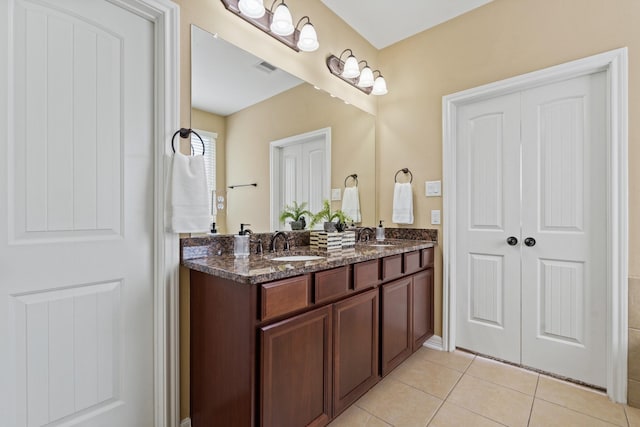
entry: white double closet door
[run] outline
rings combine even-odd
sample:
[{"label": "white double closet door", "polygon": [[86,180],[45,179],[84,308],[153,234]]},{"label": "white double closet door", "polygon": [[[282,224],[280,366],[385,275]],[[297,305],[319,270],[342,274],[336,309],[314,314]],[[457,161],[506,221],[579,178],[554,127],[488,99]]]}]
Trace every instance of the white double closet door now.
[{"label": "white double closet door", "polygon": [[459,109],[457,129],[456,216],[458,226],[456,240],[456,346],[599,386],[606,386],[606,207],[607,201],[606,106],[605,73],[601,72],[465,105]]}]

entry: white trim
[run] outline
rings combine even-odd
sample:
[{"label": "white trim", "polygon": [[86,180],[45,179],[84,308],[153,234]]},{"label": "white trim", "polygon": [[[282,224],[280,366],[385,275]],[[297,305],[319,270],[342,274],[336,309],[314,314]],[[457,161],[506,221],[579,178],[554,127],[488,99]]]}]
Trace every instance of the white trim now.
[{"label": "white trim", "polygon": [[325,147],[325,153],[326,175],[324,187],[326,193],[325,196],[328,200],[331,187],[331,127],[324,128],[270,142],[269,156],[270,160],[270,221],[269,223],[273,231],[279,228],[280,202],[281,192],[273,190],[279,187],[281,166],[280,163],[279,149],[288,146],[305,142],[305,141],[316,138],[320,136],[324,137]]},{"label": "white trim", "polygon": [[443,223],[443,348],[448,351],[455,350],[456,276],[455,254],[456,230],[456,152],[454,144],[456,140],[457,108],[462,105],[545,84],[600,71],[606,71],[609,108],[608,149],[608,181],[607,266],[608,288],[607,333],[607,394],[615,402],[626,403],[627,384],[628,316],[627,300],[628,294],[628,184],[627,157],[628,135],[628,51],[625,47],[475,88],[449,95],[443,97],[443,212],[445,216]]},{"label": "white trim", "polygon": [[433,336],[429,338],[426,342],[423,343],[423,346],[432,349],[442,351],[444,350],[443,345],[443,340],[441,336],[439,336],[433,335]]},{"label": "white trim", "polygon": [[165,196],[165,184],[168,172],[165,162],[166,156],[171,153],[171,136],[179,126],[179,33],[180,25],[178,5],[168,0],[108,0],[113,3],[125,7],[151,21],[154,25],[155,128],[154,179],[154,367],[154,426],[159,427],[175,426],[179,424],[179,350],[178,283],[179,259],[178,236],[168,231],[165,220],[166,201]]},{"label": "white trim", "polygon": [[189,418],[184,418],[180,423],[180,427],[191,427],[191,419]]}]

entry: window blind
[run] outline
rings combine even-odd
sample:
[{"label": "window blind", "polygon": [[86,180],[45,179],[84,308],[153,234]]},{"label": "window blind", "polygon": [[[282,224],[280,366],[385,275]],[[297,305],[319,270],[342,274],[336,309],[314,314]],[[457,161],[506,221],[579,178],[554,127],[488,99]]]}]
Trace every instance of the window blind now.
[{"label": "window blind", "polygon": [[[204,159],[207,181],[207,185],[210,196],[209,199],[209,209],[213,216],[216,214],[214,209],[215,203],[214,199],[216,187],[216,143],[217,135],[218,134],[202,130],[194,129],[201,137],[204,143]],[[192,133],[191,136],[191,151],[192,155],[203,155],[203,145],[197,136]]]}]

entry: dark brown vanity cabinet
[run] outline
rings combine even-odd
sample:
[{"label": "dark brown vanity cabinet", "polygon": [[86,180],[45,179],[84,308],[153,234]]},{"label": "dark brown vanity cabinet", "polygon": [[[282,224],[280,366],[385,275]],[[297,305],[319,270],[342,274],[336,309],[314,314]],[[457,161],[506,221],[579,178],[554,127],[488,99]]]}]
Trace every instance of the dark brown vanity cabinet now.
[{"label": "dark brown vanity cabinet", "polygon": [[254,285],[245,284],[191,270],[190,307],[191,360],[190,390],[192,426],[284,427],[324,426],[366,392],[378,381],[420,347],[433,333],[433,248],[428,248]]},{"label": "dark brown vanity cabinet", "polygon": [[333,413],[335,417],[349,406],[377,382],[379,378],[378,371],[379,312],[378,293],[377,289],[372,289],[364,293],[349,298],[333,305],[334,374],[333,379]]},{"label": "dark brown vanity cabinet", "polygon": [[325,426],[331,418],[332,342],[332,313],[331,306],[325,306],[260,329],[261,346],[260,357],[261,362],[260,401],[261,426],[268,427]]}]

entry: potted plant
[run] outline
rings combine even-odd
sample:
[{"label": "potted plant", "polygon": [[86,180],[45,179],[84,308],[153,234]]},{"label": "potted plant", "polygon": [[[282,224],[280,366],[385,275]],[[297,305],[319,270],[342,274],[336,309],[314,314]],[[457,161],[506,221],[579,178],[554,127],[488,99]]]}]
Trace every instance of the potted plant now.
[{"label": "potted plant", "polygon": [[311,227],[313,227],[321,221],[324,221],[324,230],[328,232],[336,232],[334,231],[342,232],[350,218],[349,216],[339,209],[332,212],[329,200],[323,200],[323,208],[312,217]]},{"label": "potted plant", "polygon": [[313,215],[310,211],[306,209],[307,203],[305,202],[299,204],[295,201],[290,205],[286,205],[279,218],[280,222],[284,223],[287,219],[291,219],[290,225],[292,230],[304,230],[306,224],[305,215],[309,216],[311,219]]}]

